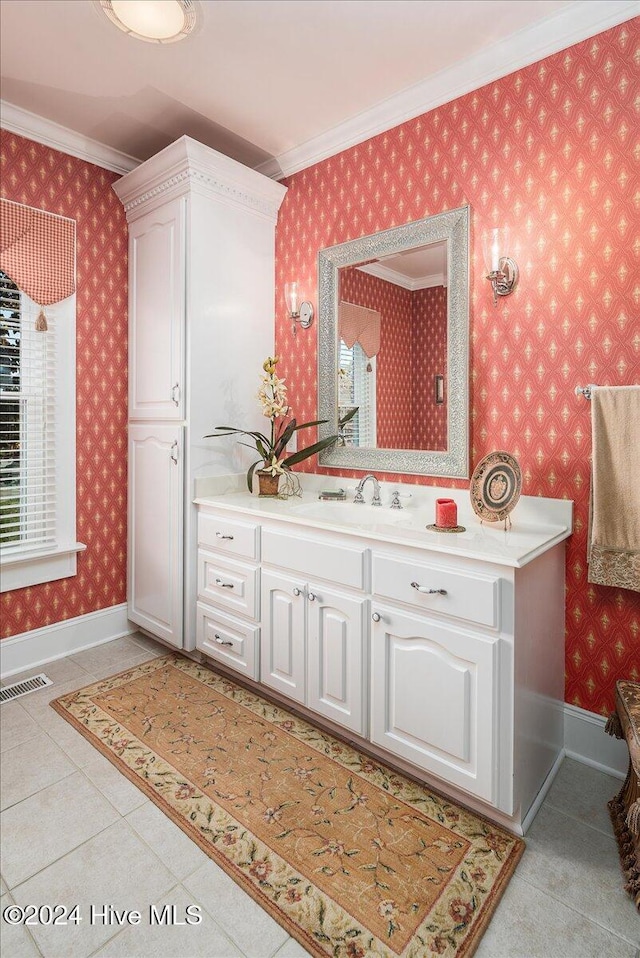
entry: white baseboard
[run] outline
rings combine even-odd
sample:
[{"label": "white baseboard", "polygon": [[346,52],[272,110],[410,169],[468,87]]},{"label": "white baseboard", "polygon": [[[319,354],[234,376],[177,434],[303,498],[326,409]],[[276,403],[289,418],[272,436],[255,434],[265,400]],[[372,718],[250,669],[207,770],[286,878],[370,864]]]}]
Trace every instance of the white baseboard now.
[{"label": "white baseboard", "polygon": [[528,829],[535,818],[549,791],[557,774],[558,774],[566,753],[563,747],[559,753],[540,790],[539,791],[521,823],[522,835],[525,835]]},{"label": "white baseboard", "polygon": [[627,772],[629,756],[626,743],[608,735],[604,730],[606,718],[572,705],[564,704],[564,743],[566,756],[619,778],[624,778]]},{"label": "white baseboard", "polygon": [[127,604],[123,603],[4,639],[0,643],[0,675],[3,679],[20,672],[40,666],[54,660],[132,633],[137,630],[127,618]]}]

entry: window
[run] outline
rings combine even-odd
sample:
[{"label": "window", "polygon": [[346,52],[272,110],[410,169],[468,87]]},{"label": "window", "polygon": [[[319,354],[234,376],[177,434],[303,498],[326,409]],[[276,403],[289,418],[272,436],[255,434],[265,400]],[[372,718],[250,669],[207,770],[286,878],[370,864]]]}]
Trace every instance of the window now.
[{"label": "window", "polygon": [[339,418],[344,417],[355,406],[359,411],[343,426],[342,445],[376,448],[376,357],[369,358],[357,341],[352,347],[347,347],[343,340],[340,340],[339,351],[338,401],[339,407]]},{"label": "window", "polygon": [[2,566],[2,592],[76,574],[76,552],[83,548],[75,542],[75,294],[46,309],[46,330],[37,329],[37,322],[41,308],[22,291],[5,272],[0,272],[0,555]]}]

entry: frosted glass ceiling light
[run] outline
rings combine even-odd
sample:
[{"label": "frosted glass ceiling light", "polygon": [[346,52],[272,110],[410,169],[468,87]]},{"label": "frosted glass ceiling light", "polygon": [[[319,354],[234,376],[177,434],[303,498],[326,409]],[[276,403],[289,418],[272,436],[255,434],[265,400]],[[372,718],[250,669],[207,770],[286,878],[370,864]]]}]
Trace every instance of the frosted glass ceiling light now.
[{"label": "frosted glass ceiling light", "polygon": [[197,22],[197,6],[194,0],[99,0],[99,6],[111,22],[124,32],[137,39],[155,43],[171,43],[183,39],[193,31]]}]

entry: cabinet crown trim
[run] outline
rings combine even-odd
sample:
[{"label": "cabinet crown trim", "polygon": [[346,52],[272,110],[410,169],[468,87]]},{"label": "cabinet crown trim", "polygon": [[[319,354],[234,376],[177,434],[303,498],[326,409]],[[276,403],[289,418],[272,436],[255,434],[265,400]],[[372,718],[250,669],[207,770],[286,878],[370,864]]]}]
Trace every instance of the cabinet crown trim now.
[{"label": "cabinet crown trim", "polygon": [[275,221],[287,188],[188,137],[184,136],[116,182],[113,188],[123,204],[128,219],[132,213],[139,215],[158,197],[186,194],[192,189],[258,213]]}]

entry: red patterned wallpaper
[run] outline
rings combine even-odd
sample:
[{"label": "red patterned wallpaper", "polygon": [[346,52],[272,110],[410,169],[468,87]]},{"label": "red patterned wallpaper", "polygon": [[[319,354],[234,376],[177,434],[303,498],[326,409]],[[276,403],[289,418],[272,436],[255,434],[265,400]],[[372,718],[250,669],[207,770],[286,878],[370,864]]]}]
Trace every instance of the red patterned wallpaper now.
[{"label": "red patterned wallpaper", "polygon": [[[412,295],[413,361],[414,417],[414,431],[411,448],[419,449],[442,450],[447,448],[447,412],[446,389],[447,337],[447,289],[441,286],[414,291]],[[444,403],[440,404],[435,403],[435,375],[445,375]]]},{"label": "red patterned wallpaper", "polygon": [[3,594],[0,599],[3,638],[126,601],[126,453],[127,393],[127,231],[124,211],[111,187],[118,175],[12,134],[1,130],[0,157],[2,197],[77,219],[77,539],[88,546],[78,557],[77,576]]},{"label": "red patterned wallpaper", "polygon": [[[588,401],[573,395],[577,383],[628,384],[640,381],[640,229],[637,164],[640,147],[640,119],[638,112],[640,18],[634,19],[443,106],[290,177],[279,219],[276,262],[277,304],[281,304],[283,282],[297,278],[317,303],[316,259],[321,248],[469,203],[472,211],[471,248],[471,458],[473,466],[489,451],[502,448],[517,456],[523,469],[524,494],[568,498],[575,501],[575,530],[567,546],[566,587],[566,701],[601,714],[612,708],[615,677],[640,678],[640,594],[587,584],[586,563],[591,418]],[[284,311],[277,308],[277,345],[295,414],[304,421],[316,418],[316,327],[293,340]],[[521,279],[517,290],[495,308],[482,266],[481,233],[484,225],[509,225]],[[438,483],[414,477],[407,481]]]}]

